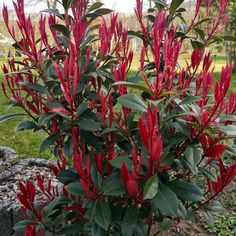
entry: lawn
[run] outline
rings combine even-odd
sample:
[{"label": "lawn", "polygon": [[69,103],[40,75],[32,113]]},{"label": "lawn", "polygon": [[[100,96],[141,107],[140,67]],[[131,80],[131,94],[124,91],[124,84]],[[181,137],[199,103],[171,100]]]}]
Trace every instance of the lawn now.
[{"label": "lawn", "polygon": [[[17,129],[20,120],[12,120],[7,122],[0,125],[0,146],[7,146],[12,148],[16,150],[18,154],[33,157],[39,156],[50,157],[50,152],[41,154],[38,152],[40,144],[45,137],[45,135],[31,132],[30,131],[18,132]],[[7,105],[7,100],[2,94],[0,90],[0,114],[15,113],[19,111],[19,108],[13,107]],[[224,59],[220,58],[214,58],[215,72],[215,77],[218,78],[220,77],[220,71],[222,67],[225,63]],[[139,58],[137,55],[134,59],[134,62],[131,71],[132,76],[135,75],[135,71],[138,67],[139,63]],[[231,90],[236,92],[236,73],[233,74],[233,79],[232,83]],[[180,61],[182,65],[185,63],[185,59],[182,57]],[[0,59],[0,64],[5,60]],[[0,82],[2,79],[0,76]]]},{"label": "lawn", "polygon": [[[48,152],[41,154],[39,153],[39,149],[40,143],[44,140],[46,136],[44,134],[34,133],[31,131],[27,131],[21,132],[17,131],[17,127],[20,121],[20,119],[16,119],[1,123],[0,124],[0,146],[5,146],[10,147],[16,150],[17,154],[22,155],[28,157],[41,157],[50,158],[50,153]],[[11,106],[7,104],[7,100],[4,96],[0,90],[0,115],[5,114],[9,114],[14,113],[21,112],[20,108],[14,107]],[[0,66],[4,61],[5,60],[1,59],[0,58]],[[2,76],[1,78],[0,76],[0,83],[3,79]],[[0,73],[1,75],[1,71],[0,69]]]}]

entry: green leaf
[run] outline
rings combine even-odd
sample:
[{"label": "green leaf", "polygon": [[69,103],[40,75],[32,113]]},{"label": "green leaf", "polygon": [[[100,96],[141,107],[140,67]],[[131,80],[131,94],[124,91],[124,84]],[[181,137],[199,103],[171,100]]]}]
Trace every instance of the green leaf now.
[{"label": "green leaf", "polygon": [[120,81],[115,83],[114,82],[113,86],[119,86],[123,85],[121,86],[127,86],[125,87],[136,89],[147,92],[148,93],[150,92],[149,87],[148,89],[145,85],[139,84],[135,84],[130,82],[124,81]]},{"label": "green leaf", "polygon": [[20,123],[18,127],[17,126],[17,131],[21,131],[33,129],[37,129],[38,127],[34,122],[30,121],[23,121],[21,122]]},{"label": "green leaf", "polygon": [[187,167],[185,168],[187,168],[192,171],[192,173],[198,174],[198,166],[197,166],[201,160],[202,159],[202,155],[201,150],[198,149],[193,146],[188,146],[185,151],[184,154],[183,164]]},{"label": "green leaf", "polygon": [[177,105],[181,105],[179,106],[184,105],[186,105],[197,102],[197,101],[201,101],[203,99],[201,97],[195,96],[186,96],[184,100]]},{"label": "green leaf", "polygon": [[71,137],[69,137],[66,141],[63,146],[63,150],[66,157],[72,158],[73,154],[73,142]]},{"label": "green leaf", "polygon": [[69,193],[75,196],[83,196],[84,193],[83,192],[82,187],[79,181],[75,181],[77,182],[73,182],[67,185],[66,188]]},{"label": "green leaf", "polygon": [[209,227],[213,227],[215,223],[214,217],[212,215],[209,211],[205,211],[204,214],[205,219],[207,224]]},{"label": "green leaf", "polygon": [[95,164],[91,166],[91,178],[96,187],[98,191],[100,191],[102,187],[103,178],[102,177],[98,171]]},{"label": "green leaf", "polygon": [[52,117],[56,116],[56,115],[54,112],[53,114],[49,113],[43,113],[39,116],[38,123],[40,126],[43,125],[49,121]]},{"label": "green leaf", "polygon": [[127,165],[128,169],[128,170],[132,171],[132,163],[131,159],[127,156],[123,156],[121,157],[117,157],[110,161],[110,164],[114,167],[118,169],[122,169],[121,168],[123,162]]},{"label": "green leaf", "polygon": [[201,40],[204,41],[205,39],[205,35],[204,31],[198,28],[194,28],[194,31],[199,35]]},{"label": "green leaf", "polygon": [[229,125],[221,127],[220,126],[220,130],[223,132],[228,136],[234,138],[232,137],[236,137],[236,126],[234,125]]},{"label": "green leaf", "polygon": [[200,42],[194,39],[192,39],[191,42],[191,44],[194,49],[199,48],[197,49],[202,49],[204,47],[203,43]]},{"label": "green leaf", "polygon": [[143,35],[134,31],[130,30],[128,31],[128,35],[132,37],[136,37],[143,40]]},{"label": "green leaf", "polygon": [[103,6],[104,4],[100,2],[95,2],[94,5],[93,3],[89,9],[89,12],[91,12]]},{"label": "green leaf", "polygon": [[213,212],[222,212],[224,211],[224,207],[222,205],[218,200],[215,200],[209,203],[209,204],[205,206],[205,208]]},{"label": "green leaf", "polygon": [[120,104],[124,107],[126,107],[136,111],[142,112],[146,112],[147,110],[147,105],[135,94],[129,94],[122,96],[117,99]]},{"label": "green leaf", "polygon": [[66,185],[70,184],[71,183],[76,182],[78,179],[78,174],[73,171],[70,169],[64,169],[62,170],[58,173],[57,177],[59,180],[61,182]]},{"label": "green leaf", "polygon": [[60,24],[52,24],[51,27],[56,30],[62,33],[65,37],[69,37],[70,33],[69,29],[64,25]]},{"label": "green leaf", "polygon": [[18,84],[22,86],[26,86],[26,87],[42,94],[48,94],[48,92],[45,86],[34,83],[26,82],[21,82]]},{"label": "green leaf", "polygon": [[94,13],[101,16],[109,14],[113,12],[113,10],[106,8],[99,8],[101,9],[97,9]]},{"label": "green leaf", "polygon": [[71,4],[72,4],[74,0],[63,0],[62,3],[65,10],[68,10],[69,9]]},{"label": "green leaf", "polygon": [[155,208],[157,208],[164,214],[169,215],[175,217],[177,216],[178,208],[178,200],[176,194],[166,185],[160,184],[159,187],[159,189],[156,196],[152,201],[153,204]]},{"label": "green leaf", "polygon": [[49,148],[50,148],[50,146],[54,145],[56,141],[57,141],[60,136],[61,138],[61,134],[59,133],[57,134],[55,134],[50,136],[43,141],[40,147],[40,148],[39,152],[41,153],[45,151]]},{"label": "green leaf", "polygon": [[136,226],[138,218],[138,211],[136,207],[132,206],[127,209],[123,218],[121,227],[122,235],[125,236],[133,236],[134,230]]},{"label": "green leaf", "polygon": [[221,114],[220,119],[221,122],[230,121],[236,122],[236,115],[230,115],[224,114],[226,115],[222,115]]},{"label": "green leaf", "polygon": [[111,210],[109,204],[104,200],[100,201],[99,200],[96,204],[95,211],[95,216],[94,218],[96,223],[102,228],[107,231],[111,222]]},{"label": "green leaf", "polygon": [[204,168],[199,168],[199,171],[208,179],[214,182],[218,181],[217,180],[217,177],[215,173],[210,170],[208,170]]},{"label": "green leaf", "polygon": [[197,27],[202,24],[213,20],[210,18],[205,18],[201,20],[196,23],[194,27]]},{"label": "green leaf", "polygon": [[82,232],[84,230],[84,226],[83,222],[79,221],[73,224],[68,225],[61,229],[59,233],[61,234],[59,235],[68,235],[66,236],[72,235],[76,235],[79,233],[77,232]]},{"label": "green leaf", "polygon": [[125,186],[123,182],[120,178],[119,176],[115,175],[110,175],[112,176],[108,176],[105,180],[102,187],[102,191],[104,195],[113,196],[120,196],[124,194],[125,194],[126,190]]},{"label": "green leaf", "polygon": [[77,123],[80,128],[80,130],[89,131],[100,131],[102,127],[101,128],[102,123],[101,122],[97,122],[91,119],[87,119],[81,118],[83,119],[80,119]]},{"label": "green leaf", "polygon": [[157,175],[155,175],[151,177],[146,183],[144,189],[144,200],[151,199],[153,199],[156,195],[158,191],[158,179]]},{"label": "green leaf", "polygon": [[62,45],[68,48],[69,48],[69,41],[67,37],[63,35],[58,35],[56,36],[59,41],[60,41]]},{"label": "green leaf", "polygon": [[185,207],[181,201],[179,201],[178,211],[178,215],[181,219],[186,220],[187,218],[187,211]]},{"label": "green leaf", "polygon": [[29,225],[33,225],[38,224],[34,222],[36,221],[24,220],[19,222],[18,222],[15,224],[13,230],[14,228],[15,233],[21,233],[25,232],[26,226]]},{"label": "green leaf", "polygon": [[59,205],[60,205],[59,203],[61,202],[62,198],[60,195],[59,197],[55,197],[44,209],[44,213],[47,218],[55,208]]},{"label": "green leaf", "polygon": [[93,222],[91,230],[91,236],[102,236],[106,235],[106,231],[102,228],[95,222]]},{"label": "green leaf", "polygon": [[55,102],[49,102],[48,101],[47,106],[49,109],[57,108],[61,108],[65,110],[65,108],[62,104]]},{"label": "green leaf", "polygon": [[78,117],[82,115],[84,111],[85,112],[88,108],[88,107],[86,103],[83,103],[78,106],[76,117],[77,116]]},{"label": "green leaf", "polygon": [[17,118],[23,116],[25,116],[25,114],[8,114],[4,115],[0,115],[0,124],[6,121]]},{"label": "green leaf", "polygon": [[98,39],[95,38],[95,35],[91,35],[89,36],[81,43],[80,47],[83,47],[90,43],[97,41]]},{"label": "green leaf", "polygon": [[84,140],[88,146],[94,147],[98,153],[103,151],[104,149],[103,143],[101,137],[96,136],[95,134],[89,131],[85,131],[81,130],[81,133],[80,131],[81,136]]},{"label": "green leaf", "polygon": [[64,19],[63,15],[61,15],[58,9],[48,9],[40,11],[43,13],[48,13],[54,15],[63,20],[64,20]]},{"label": "green leaf", "polygon": [[189,201],[195,202],[200,201],[203,199],[203,195],[201,189],[195,185],[191,183],[179,180],[175,181],[173,181],[168,184],[168,185],[175,193],[178,197],[179,199]]},{"label": "green leaf", "polygon": [[172,13],[176,11],[184,1],[185,0],[172,0],[170,7],[170,9]]}]

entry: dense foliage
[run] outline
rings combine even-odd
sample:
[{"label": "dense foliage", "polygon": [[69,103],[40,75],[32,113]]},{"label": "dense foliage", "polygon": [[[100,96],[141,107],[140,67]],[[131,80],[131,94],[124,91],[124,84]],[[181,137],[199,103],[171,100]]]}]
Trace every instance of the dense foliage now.
[{"label": "dense foliage", "polygon": [[[236,94],[228,94],[233,66],[229,65],[222,69],[220,80],[214,80],[211,54],[206,52],[205,48],[218,39],[217,35],[227,19],[225,13],[228,1],[220,0],[219,15],[214,19],[209,19],[210,1],[206,3],[206,18],[199,18],[202,0],[197,0],[195,15],[190,25],[186,25],[182,13],[186,10],[180,6],[183,0],[175,0],[169,5],[160,0],[152,0],[155,6],[144,13],[142,0],[138,0],[135,12],[141,29],[137,32],[126,30],[117,16],[97,2],[92,5],[88,0],[62,0],[63,14],[54,9],[45,10],[39,21],[40,39],[35,38],[35,27],[30,18],[24,14],[24,0],[19,0],[14,4],[20,35],[9,25],[7,7],[3,7],[3,17],[17,49],[24,55],[23,61],[9,60],[8,65],[4,65],[5,81],[2,85],[2,91],[12,104],[22,108],[22,114],[1,115],[1,121],[21,116],[28,118],[21,122],[18,129],[23,130],[32,129],[36,132],[45,131],[49,136],[40,146],[41,153],[50,147],[58,160],[57,166],[52,167],[52,171],[63,186],[52,187],[51,180],[45,180],[43,176],[37,175],[38,185],[37,189],[31,181],[19,184],[20,193],[18,197],[22,205],[22,211],[28,220],[16,224],[15,231],[25,230],[27,235],[42,234],[46,232],[56,235],[149,235],[153,224],[159,223],[161,230],[177,223],[181,220],[194,220],[198,211],[203,211],[208,222],[212,219],[211,211],[218,211],[221,207],[220,202],[213,200],[233,179],[236,173],[236,162],[225,164],[225,157],[235,152],[233,139],[236,135],[235,117],[236,103]],[[140,68],[133,77],[128,76],[133,58],[132,37],[138,37],[144,43],[140,55]],[[190,63],[183,67],[178,66],[178,59],[184,39],[190,40],[193,47]],[[203,24],[206,31],[200,29]],[[109,20],[104,15],[110,14]]]}]

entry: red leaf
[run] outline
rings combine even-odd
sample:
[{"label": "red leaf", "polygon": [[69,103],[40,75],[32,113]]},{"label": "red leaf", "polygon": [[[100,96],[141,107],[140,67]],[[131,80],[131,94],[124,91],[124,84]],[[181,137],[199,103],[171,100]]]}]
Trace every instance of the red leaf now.
[{"label": "red leaf", "polygon": [[121,169],[121,176],[123,180],[124,183],[127,184],[127,180],[128,182],[129,176],[128,169],[125,163],[123,161]]},{"label": "red leaf", "polygon": [[20,182],[19,183],[19,188],[21,192],[24,196],[27,196],[27,191],[24,185]]},{"label": "red leaf", "polygon": [[63,108],[59,107],[55,107],[57,108],[54,108],[48,111],[51,113],[56,113],[62,115],[69,115],[69,112]]},{"label": "red leaf", "polygon": [[32,208],[27,198],[28,197],[23,196],[25,195],[19,194],[17,196],[22,205],[29,210],[32,211]]},{"label": "red leaf", "polygon": [[127,182],[126,187],[128,192],[131,197],[135,197],[137,194],[139,189],[137,184],[135,180],[131,177],[130,176]]},{"label": "red leaf", "polygon": [[27,180],[26,187],[28,191],[28,193],[31,203],[33,203],[35,198],[36,192],[35,186],[34,186],[32,182],[28,181]]},{"label": "red leaf", "polygon": [[207,155],[209,157],[210,157],[214,158],[219,156],[223,154],[222,153],[226,150],[225,149],[224,145],[218,144],[215,145],[207,150],[206,156]]},{"label": "red leaf", "polygon": [[230,166],[228,168],[226,172],[225,178],[224,181],[225,179],[225,184],[226,186],[229,185],[236,175],[236,160],[235,163],[234,163]]}]

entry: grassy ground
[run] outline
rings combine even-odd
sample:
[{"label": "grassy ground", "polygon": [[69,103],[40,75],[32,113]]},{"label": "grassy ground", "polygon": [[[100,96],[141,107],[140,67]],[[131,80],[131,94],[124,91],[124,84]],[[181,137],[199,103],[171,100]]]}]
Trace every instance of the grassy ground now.
[{"label": "grassy ground", "polygon": [[[40,155],[38,151],[40,144],[45,137],[44,135],[40,134],[36,134],[28,131],[20,132],[16,130],[18,123],[19,125],[19,120],[12,120],[7,122],[0,125],[0,146],[7,146],[12,148],[16,150],[18,154],[29,156],[38,156]],[[0,114],[14,113],[19,111],[19,108],[9,107],[11,106],[6,105],[7,101],[0,91]],[[225,60],[221,58],[214,58],[215,72],[215,77],[219,79],[221,67],[225,65]],[[134,62],[131,69],[131,74],[135,76],[135,72],[139,66],[139,57],[135,56]],[[236,73],[233,74],[233,79],[232,83],[231,90],[236,92]],[[182,56],[179,63],[183,66],[185,64],[185,58]],[[42,155],[48,157],[50,153],[45,153]],[[0,59],[0,66],[4,61],[4,59]],[[188,57],[186,60],[189,60]],[[1,76],[0,79],[1,82]]]},{"label": "grassy ground", "polygon": [[[41,154],[39,152],[40,143],[44,140],[46,136],[43,134],[36,134],[30,131],[19,132],[17,131],[17,127],[20,121],[20,119],[16,119],[1,123],[0,124],[0,146],[7,146],[12,148],[16,150],[17,154],[22,155],[28,157],[41,157],[50,158],[50,153],[48,152]],[[10,114],[14,113],[21,112],[20,108],[13,107],[8,105],[7,103],[7,99],[3,96],[2,92],[0,90],[0,115],[5,114]],[[0,59],[0,66],[5,61],[4,59]],[[0,75],[0,81],[1,83],[2,78]],[[0,74],[1,76],[1,68],[0,70]]]}]

